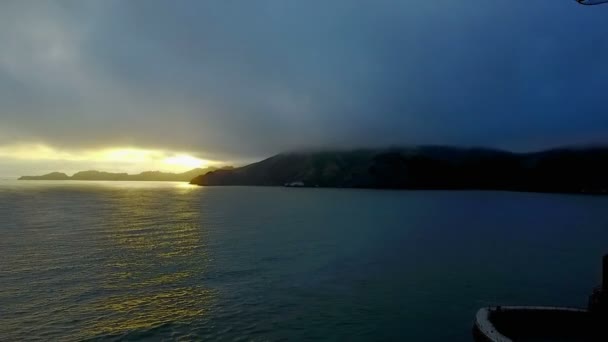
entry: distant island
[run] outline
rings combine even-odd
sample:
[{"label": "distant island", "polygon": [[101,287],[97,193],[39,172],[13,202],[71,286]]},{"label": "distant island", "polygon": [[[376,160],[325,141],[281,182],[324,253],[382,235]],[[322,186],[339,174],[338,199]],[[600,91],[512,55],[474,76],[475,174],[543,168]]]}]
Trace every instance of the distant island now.
[{"label": "distant island", "polygon": [[461,148],[442,146],[420,146],[407,148],[365,149],[345,151],[296,152],[279,154],[259,162],[230,170],[217,170],[195,177],[190,183],[208,186],[241,185],[355,188],[398,189],[468,189],[600,194],[608,194],[608,147],[582,148],[564,148],[532,153],[519,153],[483,148]]},{"label": "distant island", "polygon": [[20,180],[71,180],[94,181],[98,180],[109,181],[180,181],[187,182],[198,176],[206,174],[209,172],[222,169],[227,170],[233,167],[224,167],[220,168],[216,167],[209,167],[207,168],[197,168],[181,173],[171,173],[156,171],[148,171],[137,174],[118,173],[114,173],[91,170],[78,172],[71,176],[60,172],[54,172],[39,176],[23,176],[18,179]]}]

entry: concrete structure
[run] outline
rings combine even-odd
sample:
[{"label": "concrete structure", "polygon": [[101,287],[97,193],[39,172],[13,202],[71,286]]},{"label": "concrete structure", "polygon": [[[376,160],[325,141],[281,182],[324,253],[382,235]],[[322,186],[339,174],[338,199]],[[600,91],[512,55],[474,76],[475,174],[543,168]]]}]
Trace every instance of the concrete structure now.
[{"label": "concrete structure", "polygon": [[587,309],[577,308],[522,306],[499,306],[480,309],[476,315],[473,328],[474,341],[483,342],[535,341],[608,341],[608,254],[603,259],[603,268],[602,285],[594,290],[590,297]]}]

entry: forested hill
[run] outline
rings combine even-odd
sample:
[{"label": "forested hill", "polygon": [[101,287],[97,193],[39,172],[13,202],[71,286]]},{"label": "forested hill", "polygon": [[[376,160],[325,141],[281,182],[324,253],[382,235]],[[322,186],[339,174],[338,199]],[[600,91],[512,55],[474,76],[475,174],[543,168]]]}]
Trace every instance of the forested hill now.
[{"label": "forested hill", "polygon": [[190,183],[201,185],[247,185],[368,188],[401,189],[486,189],[543,192],[584,193],[602,194],[608,192],[608,147],[557,149],[533,153],[513,153],[499,150],[476,148],[469,149],[439,146],[422,146],[409,148],[366,149],[343,151],[300,152],[279,154],[259,162],[230,170],[217,170],[194,178]]}]

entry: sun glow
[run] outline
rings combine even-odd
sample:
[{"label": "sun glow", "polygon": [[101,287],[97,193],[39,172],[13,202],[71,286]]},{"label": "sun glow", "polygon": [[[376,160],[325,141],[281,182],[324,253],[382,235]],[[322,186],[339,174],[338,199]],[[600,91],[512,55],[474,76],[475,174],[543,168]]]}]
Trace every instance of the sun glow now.
[{"label": "sun glow", "polygon": [[189,153],[156,149],[146,149],[130,147],[120,147],[79,150],[71,150],[57,149],[43,144],[30,144],[28,145],[16,145],[0,146],[0,158],[9,160],[55,164],[68,164],[81,170],[98,169],[103,171],[122,172],[160,171],[171,172],[183,172],[194,168],[211,166],[218,162],[198,158]]},{"label": "sun glow", "polygon": [[164,159],[164,162],[170,165],[181,166],[190,168],[205,167],[208,162],[204,160],[200,159],[187,155],[181,154]]}]

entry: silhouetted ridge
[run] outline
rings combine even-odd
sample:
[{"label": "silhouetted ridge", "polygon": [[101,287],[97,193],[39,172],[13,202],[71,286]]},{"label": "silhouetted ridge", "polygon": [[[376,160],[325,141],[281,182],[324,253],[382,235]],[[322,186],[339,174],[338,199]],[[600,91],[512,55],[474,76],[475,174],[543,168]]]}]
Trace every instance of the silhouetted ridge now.
[{"label": "silhouetted ridge", "polygon": [[71,178],[64,173],[57,172],[53,172],[51,173],[40,176],[23,176],[18,179],[21,180],[35,180],[39,179],[52,180],[67,180]]},{"label": "silhouetted ridge", "polygon": [[305,152],[283,153],[253,164],[230,170],[217,170],[195,178],[190,183],[202,185],[243,185],[329,187],[375,188],[398,189],[482,189],[545,192],[590,193],[598,194],[608,192],[608,148],[558,149],[534,153],[514,153],[497,150],[476,148],[468,149],[439,146],[420,146],[422,147],[324,152]]},{"label": "silhouetted ridge", "polygon": [[[209,167],[207,168],[196,168],[192,170],[181,173],[171,173],[156,171],[148,171],[133,175],[130,175],[126,173],[112,173],[93,170],[77,172],[72,176],[70,177],[63,173],[55,172],[40,176],[23,176],[18,179],[21,180],[94,180],[117,181],[190,181],[192,178],[220,169],[216,167]],[[229,169],[232,167],[225,167],[225,169]]]}]

